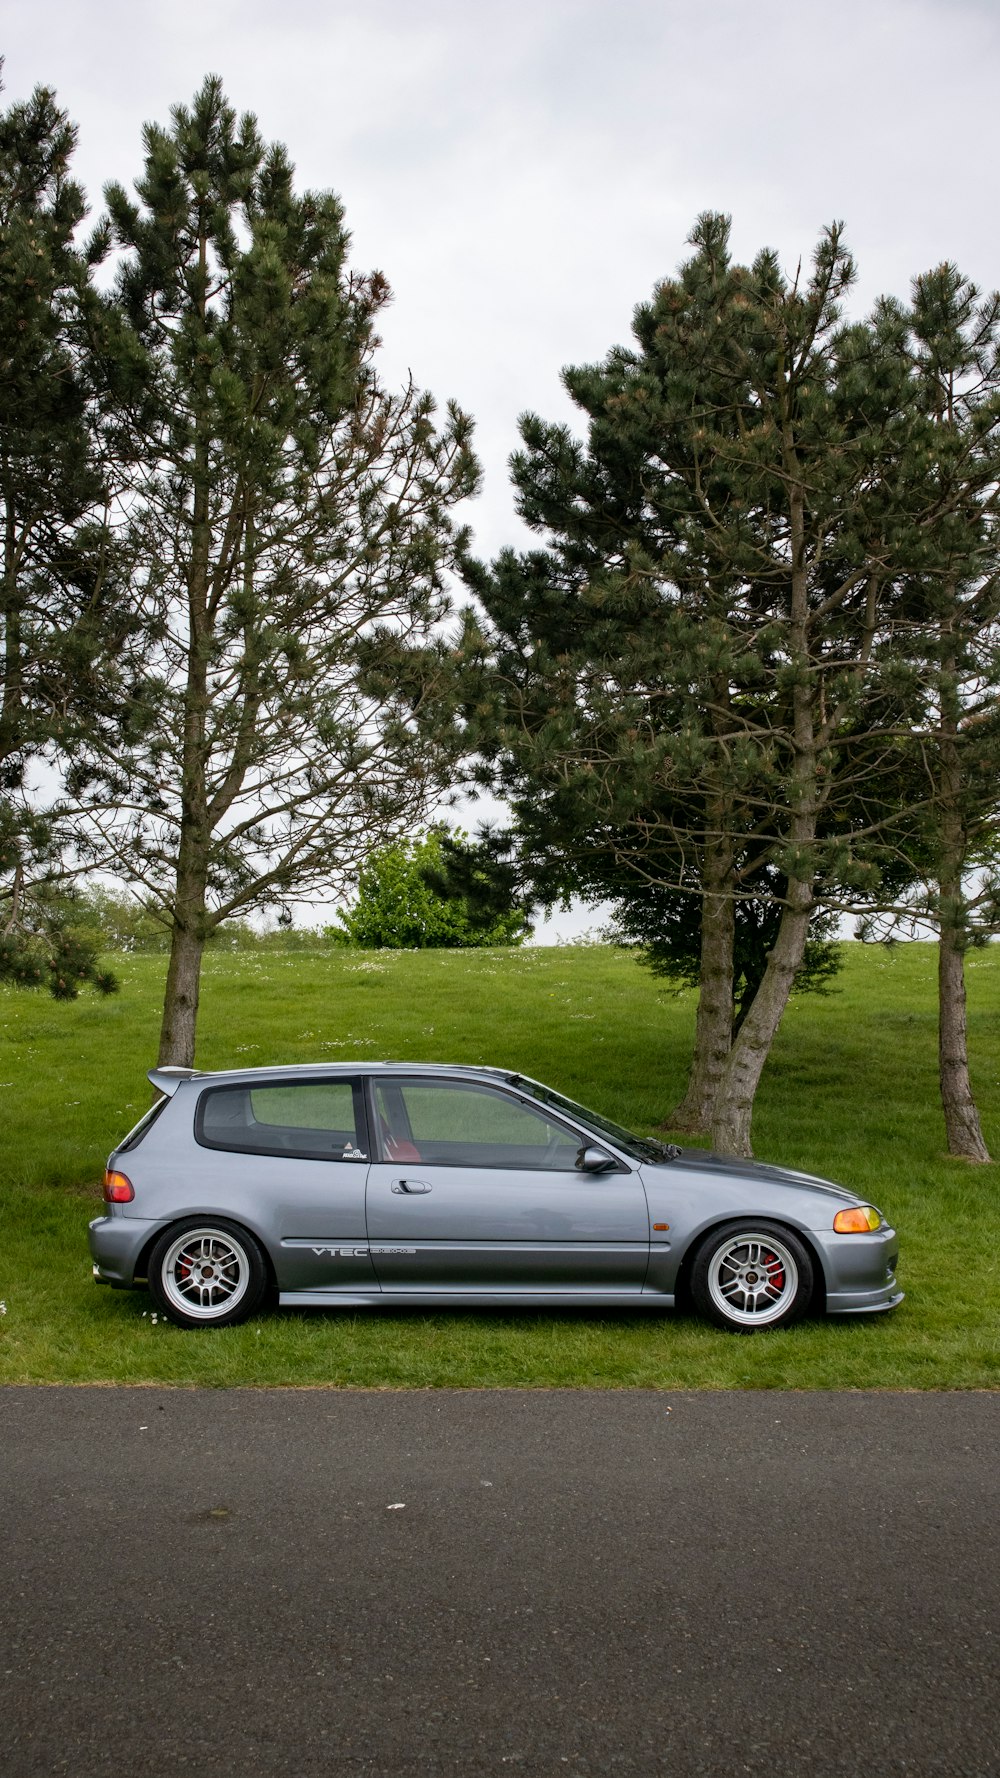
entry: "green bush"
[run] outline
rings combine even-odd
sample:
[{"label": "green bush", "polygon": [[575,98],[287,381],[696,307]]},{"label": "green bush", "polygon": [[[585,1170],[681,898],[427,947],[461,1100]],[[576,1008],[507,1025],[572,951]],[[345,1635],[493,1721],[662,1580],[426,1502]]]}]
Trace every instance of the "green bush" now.
[{"label": "green bush", "polygon": [[442,857],[442,834],[435,829],[419,840],[401,840],[377,852],[359,875],[358,897],[352,909],[337,914],[339,924],[325,930],[330,941],[366,949],[482,948],[520,944],[530,931],[522,912],[517,909],[498,914],[494,908],[484,913],[463,896],[443,894],[428,881],[428,874],[440,872]]}]

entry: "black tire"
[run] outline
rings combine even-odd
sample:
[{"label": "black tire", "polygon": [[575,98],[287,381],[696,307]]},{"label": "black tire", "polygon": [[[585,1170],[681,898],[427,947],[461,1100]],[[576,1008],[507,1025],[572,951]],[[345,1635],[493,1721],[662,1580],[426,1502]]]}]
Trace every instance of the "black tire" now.
[{"label": "black tire", "polygon": [[747,1217],[724,1224],[704,1239],[694,1257],[690,1277],[691,1296],[698,1312],[730,1331],[746,1334],[786,1326],[804,1316],[813,1293],[815,1267],[802,1241],[784,1226],[765,1219]]},{"label": "black tire", "polygon": [[159,1237],[150,1256],[147,1278],[150,1294],[159,1312],[176,1325],[189,1328],[232,1326],[249,1318],[260,1306],[268,1287],[267,1267],[259,1243],[243,1228],[225,1220],[207,1216],[187,1219],[173,1225]]}]

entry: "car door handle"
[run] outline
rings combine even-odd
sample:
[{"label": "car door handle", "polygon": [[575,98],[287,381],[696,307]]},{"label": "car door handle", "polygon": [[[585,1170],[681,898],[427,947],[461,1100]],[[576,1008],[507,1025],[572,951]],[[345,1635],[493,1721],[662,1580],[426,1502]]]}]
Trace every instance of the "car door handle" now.
[{"label": "car door handle", "polygon": [[412,1179],[399,1179],[391,1182],[391,1192],[400,1194],[413,1195],[426,1194],[432,1190],[432,1186],[428,1183]]}]

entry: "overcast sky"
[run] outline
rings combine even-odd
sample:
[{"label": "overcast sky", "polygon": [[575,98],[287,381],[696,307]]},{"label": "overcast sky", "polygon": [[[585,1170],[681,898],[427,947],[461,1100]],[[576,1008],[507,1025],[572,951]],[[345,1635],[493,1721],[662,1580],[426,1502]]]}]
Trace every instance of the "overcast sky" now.
[{"label": "overcast sky", "polygon": [[4,42],[8,98],[24,96],[37,81],[52,85],[81,130],[77,169],[96,208],[106,179],[131,180],[140,169],[142,122],[168,121],[171,104],[189,99],[207,71],[220,73],[233,104],[256,113],[265,136],[286,142],[304,184],[337,189],[345,204],[357,266],[382,268],[396,296],[385,322],[384,371],[457,398],[476,418],[486,486],[471,515],[484,552],[516,536],[505,466],[522,409],[569,416],[559,368],[599,357],[628,334],[632,309],[682,257],[693,218],[706,207],[731,211],[739,255],[773,244],[791,267],[829,219],[843,218],[860,267],[859,307],[885,288],[905,296],[912,274],[949,257],[988,287],[998,282],[995,120],[1000,99],[1000,0],[531,0],[283,0],[33,0],[8,19]]},{"label": "overcast sky", "polygon": [[141,125],[191,97],[206,72],[220,73],[233,105],[256,112],[265,137],[285,141],[304,185],[335,188],[344,201],[358,268],[381,267],[395,292],[384,326],[383,375],[399,382],[408,369],[440,398],[454,396],[475,418],[486,484],[469,515],[483,554],[519,537],[505,468],[523,409],[570,419],[559,368],[599,358],[628,334],[632,309],[681,260],[692,221],[706,207],[732,212],[737,255],[774,245],[789,267],[808,254],[823,223],[842,217],[859,264],[858,308],[886,289],[905,297],[912,275],[948,258],[988,289],[1000,283],[996,223],[996,123],[1000,69],[1000,0],[570,0],[184,0],[23,0],[4,30],[6,98],[24,97],[38,81],[52,86],[81,130],[77,169],[96,210],[105,180],[131,181],[141,166]]}]

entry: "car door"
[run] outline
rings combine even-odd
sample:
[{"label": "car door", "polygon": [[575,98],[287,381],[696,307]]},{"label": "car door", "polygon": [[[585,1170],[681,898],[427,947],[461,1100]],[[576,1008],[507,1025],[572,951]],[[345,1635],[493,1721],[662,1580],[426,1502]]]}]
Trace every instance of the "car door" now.
[{"label": "car door", "polygon": [[367,1181],[367,1226],[376,1273],[385,1294],[418,1290],[490,1292],[641,1292],[649,1256],[649,1225],[645,1194],[638,1172],[622,1163],[606,1173],[582,1172],[575,1163],[586,1138],[566,1124],[499,1087],[462,1079],[389,1077],[372,1085],[376,1150]]},{"label": "car door", "polygon": [[370,1155],[364,1094],[360,1079],[294,1077],[237,1083],[208,1089],[201,1097],[196,1118],[196,1138],[201,1147],[221,1151],[211,1157],[214,1200],[226,1192],[232,1199],[232,1215],[250,1221],[263,1235],[273,1257],[280,1291],[344,1291],[379,1288],[369,1255],[365,1217],[365,1187]]}]

